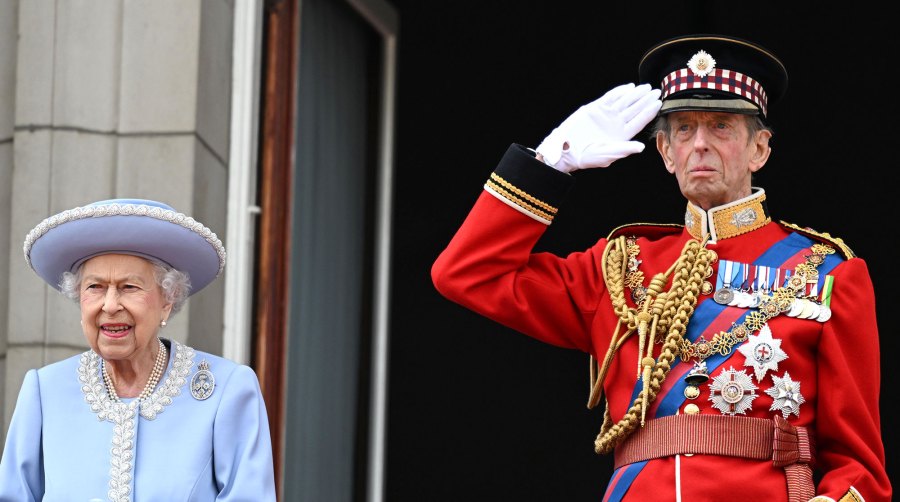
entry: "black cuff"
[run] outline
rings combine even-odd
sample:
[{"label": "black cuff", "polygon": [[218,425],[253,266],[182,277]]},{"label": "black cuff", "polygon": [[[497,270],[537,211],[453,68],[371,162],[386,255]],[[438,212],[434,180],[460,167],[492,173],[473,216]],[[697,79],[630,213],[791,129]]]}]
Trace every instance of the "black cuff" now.
[{"label": "black cuff", "polygon": [[574,184],[575,178],[551,167],[536,159],[534,154],[523,146],[514,143],[509,148],[484,186],[496,196],[501,197],[508,202],[549,223],[556,214],[557,208]]}]

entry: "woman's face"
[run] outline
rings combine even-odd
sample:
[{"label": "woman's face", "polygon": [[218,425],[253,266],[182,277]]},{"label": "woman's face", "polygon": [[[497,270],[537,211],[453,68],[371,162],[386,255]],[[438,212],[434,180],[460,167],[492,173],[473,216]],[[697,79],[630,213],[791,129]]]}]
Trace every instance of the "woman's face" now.
[{"label": "woman's face", "polygon": [[153,264],[147,260],[136,256],[117,254],[107,254],[94,257],[84,262],[79,286],[82,328],[88,343],[95,352],[108,361],[135,360],[142,354],[150,352],[155,344],[161,321],[166,320],[171,312],[172,304],[166,302],[162,289],[157,283]]}]

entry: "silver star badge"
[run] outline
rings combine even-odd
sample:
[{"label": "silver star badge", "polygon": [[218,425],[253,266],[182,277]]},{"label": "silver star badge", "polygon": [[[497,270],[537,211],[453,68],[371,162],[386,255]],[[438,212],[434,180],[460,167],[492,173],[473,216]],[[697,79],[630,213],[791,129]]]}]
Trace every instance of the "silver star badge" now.
[{"label": "silver star badge", "polygon": [[714,378],[710,388],[710,395],[709,400],[713,402],[713,406],[718,409],[724,414],[732,415],[739,414],[744,414],[751,408],[753,400],[757,397],[756,391],[757,387],[753,384],[751,376],[744,371],[738,371],[731,367]]},{"label": "silver star badge", "polygon": [[753,366],[757,382],[761,382],[768,370],[776,371],[778,368],[778,363],[788,358],[787,354],[780,348],[782,340],[778,339],[773,339],[771,330],[766,323],[761,328],[758,335],[750,335],[746,343],[739,347],[738,351],[745,356],[744,366]]},{"label": "silver star badge", "polygon": [[788,372],[785,371],[784,376],[780,378],[773,374],[772,378],[775,385],[771,388],[766,390],[765,393],[772,397],[774,400],[770,410],[780,410],[785,420],[791,413],[799,417],[799,405],[805,402],[805,398],[800,394],[800,382],[792,380]]}]

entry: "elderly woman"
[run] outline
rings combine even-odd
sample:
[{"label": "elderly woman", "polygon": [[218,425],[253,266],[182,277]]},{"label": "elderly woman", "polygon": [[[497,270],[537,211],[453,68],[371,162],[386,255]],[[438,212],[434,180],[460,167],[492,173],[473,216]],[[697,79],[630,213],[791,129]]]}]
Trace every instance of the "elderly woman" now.
[{"label": "elderly woman", "polygon": [[80,304],[82,331],[90,350],[25,374],[0,463],[0,501],[264,501],[275,500],[272,454],[266,410],[255,373],[249,368],[160,336],[160,332],[188,298],[222,274],[225,254],[221,241],[207,227],[164,204],[146,200],[120,199],[100,202],[66,211],[43,221],[27,235],[24,247],[26,261],[41,278]]}]

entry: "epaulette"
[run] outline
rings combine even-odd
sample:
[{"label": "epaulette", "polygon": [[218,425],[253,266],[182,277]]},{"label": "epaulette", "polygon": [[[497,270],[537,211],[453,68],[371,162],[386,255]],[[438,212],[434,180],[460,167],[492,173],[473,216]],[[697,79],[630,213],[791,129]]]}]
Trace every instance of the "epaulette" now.
[{"label": "epaulette", "polygon": [[681,233],[684,226],[680,224],[639,223],[632,223],[619,226],[612,230],[606,240],[610,240],[623,235],[634,235],[654,239],[677,233]]},{"label": "epaulette", "polygon": [[829,233],[819,232],[808,227],[804,227],[781,220],[778,222],[783,226],[796,232],[824,243],[832,245],[840,250],[845,259],[854,258],[856,255],[844,241],[840,238],[831,236]]}]

